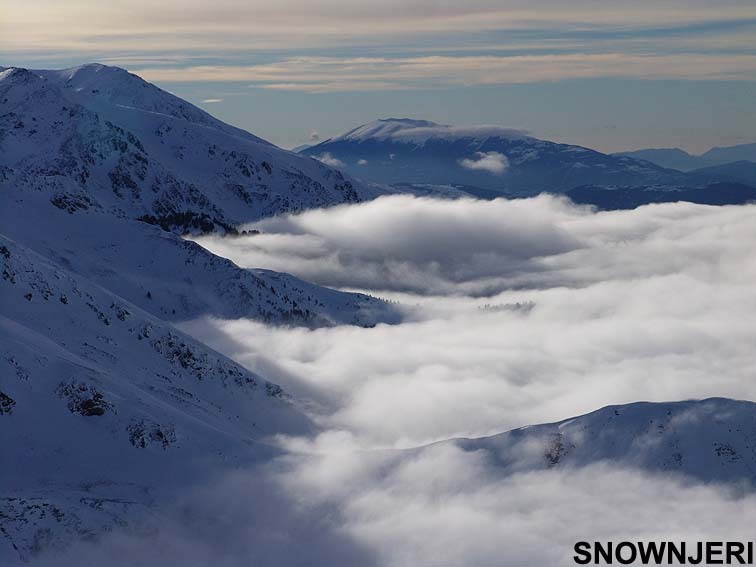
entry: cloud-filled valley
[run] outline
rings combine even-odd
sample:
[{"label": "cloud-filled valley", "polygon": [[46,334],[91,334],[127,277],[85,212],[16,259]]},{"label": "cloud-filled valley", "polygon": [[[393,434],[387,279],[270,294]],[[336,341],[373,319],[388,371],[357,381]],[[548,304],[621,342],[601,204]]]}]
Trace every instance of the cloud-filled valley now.
[{"label": "cloud-filled valley", "polygon": [[[748,540],[756,506],[750,484],[706,484],[671,472],[653,471],[608,461],[507,473],[490,451],[445,443],[413,448],[449,438],[485,436],[521,426],[569,418],[609,404],[711,397],[755,399],[753,347],[756,328],[746,315],[756,308],[756,266],[750,245],[756,229],[754,206],[710,207],[679,203],[643,207],[633,211],[597,213],[551,197],[502,202],[442,201],[391,196],[371,203],[307,212],[257,223],[262,235],[200,240],[205,246],[238,262],[285,269],[321,282],[362,289],[399,301],[406,318],[402,324],[311,329],[267,326],[250,320],[200,319],[184,323],[181,328],[249,368],[281,384],[303,403],[320,428],[313,437],[278,437],[283,455],[270,463],[208,484],[179,511],[168,512],[163,526],[147,538],[163,550],[160,559],[202,566],[210,556],[218,565],[241,566],[255,553],[279,564],[298,564],[303,559],[385,565],[450,564],[487,565],[506,559],[521,565],[569,565],[575,540]],[[74,548],[79,566],[113,551],[159,564],[144,548],[143,538],[115,533],[95,547]],[[471,240],[489,261],[487,271],[468,245]],[[218,518],[209,527],[186,518]],[[648,438],[652,443],[657,426],[649,426]]]}]

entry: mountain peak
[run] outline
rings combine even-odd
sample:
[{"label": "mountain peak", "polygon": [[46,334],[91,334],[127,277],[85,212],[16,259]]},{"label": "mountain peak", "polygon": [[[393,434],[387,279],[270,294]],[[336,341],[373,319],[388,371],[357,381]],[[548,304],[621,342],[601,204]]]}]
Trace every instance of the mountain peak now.
[{"label": "mountain peak", "polygon": [[336,140],[350,140],[354,141],[372,139],[386,139],[403,130],[419,128],[434,128],[441,125],[430,121],[405,118],[387,118],[383,119],[378,119],[359,126],[333,139]]},{"label": "mountain peak", "polygon": [[17,82],[22,81],[27,82],[34,79],[36,77],[32,72],[27,69],[19,67],[0,67],[0,82]]},{"label": "mountain peak", "polygon": [[406,118],[387,118],[375,120],[362,125],[330,140],[330,142],[341,141],[362,142],[370,140],[406,143],[423,144],[432,138],[449,140],[464,139],[476,139],[481,140],[492,138],[520,139],[529,137],[527,133],[521,130],[492,125],[456,126],[436,123],[431,121]]}]

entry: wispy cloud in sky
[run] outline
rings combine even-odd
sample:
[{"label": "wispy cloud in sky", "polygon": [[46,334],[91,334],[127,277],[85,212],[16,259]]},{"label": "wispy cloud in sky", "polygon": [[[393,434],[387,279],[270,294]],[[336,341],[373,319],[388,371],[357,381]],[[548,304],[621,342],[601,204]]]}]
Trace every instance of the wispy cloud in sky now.
[{"label": "wispy cloud in sky", "polygon": [[150,2],[146,0],[99,2],[88,0],[70,0],[64,3],[53,0],[39,0],[32,3],[17,4],[4,10],[5,29],[2,44],[16,48],[47,49],[54,47],[74,49],[141,48],[165,50],[190,46],[244,49],[266,47],[304,47],[374,43],[379,37],[403,40],[418,34],[473,32],[493,30],[564,30],[585,31],[594,28],[626,32],[635,28],[709,24],[716,22],[737,22],[756,17],[756,4],[736,0],[725,0],[715,3],[699,0],[676,0],[630,3],[609,0],[601,3],[579,0],[567,3],[555,0],[541,0],[537,5],[523,0],[472,0],[462,3],[438,2],[427,0],[373,2],[348,0],[325,0],[315,3],[299,0],[283,0],[279,2],[224,0],[214,2],[186,1]]},{"label": "wispy cloud in sky", "polygon": [[592,54],[563,54],[500,56],[494,55],[470,56],[382,57],[297,57],[266,64],[245,66],[227,65],[209,65],[174,68],[151,67],[140,69],[136,72],[149,80],[162,82],[189,81],[250,81],[254,87],[278,90],[294,90],[310,92],[349,91],[441,87],[450,86],[506,84],[603,77],[646,79],[756,80],[756,55],[697,54],[639,55],[616,53]]},{"label": "wispy cloud in sky", "polygon": [[[512,85],[537,85],[594,80],[744,82],[756,83],[756,4],[750,1],[666,0],[662,2],[575,1],[475,0],[459,3],[424,0],[323,0],[315,3],[304,0],[283,0],[279,2],[227,0],[148,1],[38,0],[24,3],[0,0],[0,58],[7,64],[36,68],[67,67],[94,60],[125,67],[191,100],[206,101],[218,98],[218,82],[245,91],[226,98],[221,117],[289,146],[300,140],[302,128],[317,129],[327,137],[360,123],[346,115],[355,108],[326,104],[316,109],[301,102],[312,94],[402,92],[401,104],[393,103],[387,112],[409,114],[408,110],[429,109],[428,100],[419,101],[424,90],[485,88]],[[600,135],[590,119],[607,122],[594,104],[566,127],[545,116],[563,96],[549,95],[549,100],[526,95],[536,117],[544,116],[543,122],[515,124],[548,135],[604,149],[629,149],[628,142],[613,142],[620,134]],[[299,128],[271,122],[279,113],[256,116],[256,110],[240,100],[267,92],[280,105],[289,100],[286,117],[293,117],[291,101],[317,111]],[[687,131],[703,123],[701,104],[711,113],[711,102],[730,96],[722,92],[705,95],[665,130],[676,145],[706,147]],[[475,107],[475,122],[500,123],[503,100],[467,105],[464,95],[458,95],[459,109],[453,117],[446,103],[443,117],[429,113],[421,117],[449,122],[467,120]],[[720,114],[706,127],[709,138],[716,142],[748,136],[756,116],[740,113],[734,121]],[[644,106],[627,120],[638,128],[635,138],[652,137],[650,130],[672,120],[670,111],[644,125],[641,118],[651,115]],[[365,122],[376,118],[376,104],[370,102],[358,119]],[[597,90],[592,86],[583,98],[587,100]],[[714,140],[713,123],[720,129]]]}]

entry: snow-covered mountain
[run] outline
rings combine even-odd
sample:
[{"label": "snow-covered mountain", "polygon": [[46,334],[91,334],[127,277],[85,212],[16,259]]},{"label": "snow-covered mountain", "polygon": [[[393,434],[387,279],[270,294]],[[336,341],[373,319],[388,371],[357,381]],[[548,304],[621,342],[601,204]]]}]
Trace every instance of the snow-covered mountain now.
[{"label": "snow-covered mountain", "polygon": [[365,296],[339,293],[302,282],[290,276],[264,271],[243,270],[176,236],[182,232],[214,230],[233,232],[237,224],[277,213],[349,202],[373,196],[378,191],[347,179],[343,174],[315,160],[284,151],[248,133],[218,121],[205,112],[119,68],[89,65],[61,71],[33,71],[11,67],[0,73],[0,231],[7,236],[93,280],[157,316],[177,320],[208,314],[229,317],[249,316],[275,322],[296,322],[312,325],[335,323],[372,324],[389,316],[382,303]]},{"label": "snow-covered mountain", "polygon": [[186,231],[216,230],[233,234],[235,225],[267,215],[358,200],[375,193],[316,160],[289,153],[225,123],[120,69],[91,65],[62,71],[31,71],[17,68],[0,70],[0,427],[0,565],[13,565],[40,551],[150,517],[173,493],[218,471],[268,458],[277,451],[265,441],[271,434],[309,432],[312,424],[281,389],[179,331],[171,322],[207,315],[229,318],[250,317],[273,323],[315,326],[342,324],[368,325],[397,319],[388,304],[364,295],[338,292],[267,270],[246,270],[180,237]]},{"label": "snow-covered mountain", "polygon": [[440,125],[429,121],[391,118],[379,120],[360,126],[344,134],[303,150],[303,154],[316,157],[356,177],[374,182],[390,184],[463,185],[514,195],[532,195],[543,191],[564,192],[575,186],[586,184],[621,184],[630,185],[680,182],[685,176],[679,172],[665,169],[648,162],[621,156],[610,156],[587,148],[537,139],[520,131],[493,126],[473,126],[469,127]]},{"label": "snow-covered mountain", "polygon": [[131,218],[150,218],[189,228],[210,223],[226,227],[277,213],[351,202],[373,196],[374,192],[322,163],[276,147],[248,133],[218,121],[205,112],[119,68],[94,64],[61,71],[35,71],[13,68],[0,71],[0,182],[5,186],[19,186],[46,193],[54,204],[71,210],[98,209]]},{"label": "snow-covered mountain", "polygon": [[307,283],[292,276],[260,269],[254,270],[242,269],[227,259],[218,257],[196,244],[153,225],[128,219],[120,219],[96,210],[79,210],[74,213],[52,206],[43,193],[17,193],[14,200],[10,194],[0,195],[0,232],[164,320],[179,321],[206,315],[228,318],[249,317],[269,322],[317,326],[339,324],[372,325],[380,321],[396,321],[396,314],[382,301],[360,294],[345,293]]},{"label": "snow-covered mountain", "polygon": [[274,451],[264,439],[275,432],[305,433],[312,427],[279,387],[246,370],[135,305],[5,237],[0,237],[0,423],[1,466],[0,471],[0,564],[12,565],[38,551],[141,519],[175,491],[218,470],[269,457]]},{"label": "snow-covered mountain", "polygon": [[499,468],[502,475],[525,471],[561,467],[580,467],[604,461],[616,466],[634,468],[655,472],[678,473],[708,482],[734,482],[745,481],[756,487],[756,403],[719,398],[705,400],[657,403],[640,402],[625,405],[609,406],[585,415],[550,424],[531,426],[485,438],[448,440],[466,451],[484,451]]}]

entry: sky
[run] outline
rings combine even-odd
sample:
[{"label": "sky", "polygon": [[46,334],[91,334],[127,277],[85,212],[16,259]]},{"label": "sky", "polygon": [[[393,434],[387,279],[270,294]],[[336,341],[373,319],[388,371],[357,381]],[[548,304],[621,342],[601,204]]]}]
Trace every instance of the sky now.
[{"label": "sky", "polygon": [[627,2],[586,0],[562,1],[487,0],[447,1],[282,0],[278,2],[225,0],[211,2],[183,1],[0,0],[0,65],[39,68],[61,68],[94,61],[121,66],[198,105],[218,117],[286,147],[319,141],[380,117],[413,117],[454,124],[493,124],[527,130],[539,137],[585,145],[604,151],[676,146],[692,151],[756,141],[756,4],[746,0],[676,0]]}]

